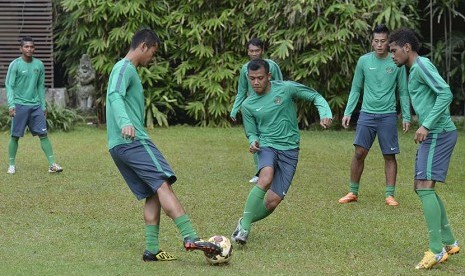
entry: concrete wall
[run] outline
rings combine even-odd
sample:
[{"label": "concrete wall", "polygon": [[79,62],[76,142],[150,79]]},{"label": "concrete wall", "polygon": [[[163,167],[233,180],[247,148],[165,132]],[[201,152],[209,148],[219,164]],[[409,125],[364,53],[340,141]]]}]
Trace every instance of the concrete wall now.
[{"label": "concrete wall", "polygon": [[[51,105],[55,105],[61,107],[66,107],[67,101],[68,101],[68,97],[66,88],[49,88],[47,89],[46,90],[46,101]],[[0,91],[0,105],[7,105],[7,100],[5,88],[1,88]]]}]

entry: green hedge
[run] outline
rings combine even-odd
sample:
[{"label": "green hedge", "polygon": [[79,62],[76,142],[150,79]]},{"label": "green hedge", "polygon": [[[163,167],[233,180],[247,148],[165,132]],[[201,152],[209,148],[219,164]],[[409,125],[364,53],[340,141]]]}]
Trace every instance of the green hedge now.
[{"label": "green hedge", "polygon": [[[294,80],[315,88],[328,100],[337,119],[341,117],[348,94],[355,65],[359,56],[370,50],[371,30],[375,24],[385,23],[392,29],[402,26],[414,26],[419,20],[416,12],[418,0],[371,0],[349,1],[293,0],[260,1],[194,0],[164,1],[136,0],[106,1],[86,0],[64,0],[55,2],[56,19],[55,30],[56,59],[67,69],[67,74],[74,74],[81,54],[88,53],[98,74],[99,109],[103,111],[107,80],[113,64],[126,54],[133,33],[141,27],[148,26],[155,30],[164,42],[154,64],[149,68],[140,69],[143,84],[147,92],[147,126],[165,125],[182,122],[205,126],[230,126],[228,113],[234,100],[240,66],[247,61],[245,44],[252,37],[259,37],[268,43],[267,56],[277,61],[282,69],[285,79]],[[300,103],[299,116],[300,127],[306,128],[317,119],[316,109]]]}]

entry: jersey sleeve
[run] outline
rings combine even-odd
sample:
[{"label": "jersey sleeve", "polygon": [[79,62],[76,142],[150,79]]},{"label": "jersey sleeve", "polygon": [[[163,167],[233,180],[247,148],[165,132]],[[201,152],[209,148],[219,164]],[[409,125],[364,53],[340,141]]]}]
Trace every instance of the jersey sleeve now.
[{"label": "jersey sleeve", "polygon": [[16,80],[16,61],[15,63],[14,61],[10,63],[7,73],[5,81],[6,94],[7,96],[8,108],[11,109],[15,108],[14,98],[16,85],[15,86]]},{"label": "jersey sleeve", "polygon": [[428,129],[430,129],[434,127],[444,112],[448,109],[451,102],[452,102],[453,96],[449,86],[445,81],[439,74],[437,70],[430,61],[423,63],[422,62],[423,66],[418,66],[418,75],[436,95],[436,100],[433,107],[423,122],[422,125]]},{"label": "jersey sleeve", "polygon": [[398,72],[397,79],[397,86],[399,93],[399,97],[403,122],[411,122],[410,101],[408,90],[407,81],[407,75],[405,66],[402,66]]},{"label": "jersey sleeve", "polygon": [[364,80],[363,69],[363,62],[362,58],[360,58],[357,63],[355,71],[349,96],[344,115],[350,117],[352,114],[359,100],[363,85]]},{"label": "jersey sleeve", "polygon": [[302,84],[290,81],[289,83],[292,88],[290,90],[292,94],[293,98],[297,98],[302,99],[306,101],[311,102],[317,107],[319,114],[320,119],[327,118],[332,118],[332,113],[329,105],[322,95],[315,90]]},{"label": "jersey sleeve", "polygon": [[271,60],[267,60],[270,66],[271,80],[283,80],[283,75],[279,66],[277,63]]},{"label": "jersey sleeve", "polygon": [[37,89],[42,110],[45,111],[46,109],[45,90],[45,70],[44,66],[42,62],[40,62],[39,77],[37,83]]},{"label": "jersey sleeve", "polygon": [[110,80],[109,87],[107,95],[112,115],[114,117],[117,124],[120,129],[126,126],[131,126],[133,125],[128,116],[125,105],[124,98],[126,96],[127,88],[130,82],[129,75],[126,70],[120,67],[113,72]]},{"label": "jersey sleeve", "polygon": [[244,101],[246,97],[248,88],[247,69],[245,65],[241,68],[240,75],[238,81],[237,93],[234,102],[233,107],[230,113],[230,117],[232,118],[236,118],[237,114],[240,109],[242,104]]},{"label": "jersey sleeve", "polygon": [[243,106],[242,105],[242,109],[241,109],[244,127],[245,134],[248,140],[249,144],[250,145],[254,143],[255,141],[259,141],[259,136],[258,131],[257,124],[254,118],[250,112],[250,110]]}]

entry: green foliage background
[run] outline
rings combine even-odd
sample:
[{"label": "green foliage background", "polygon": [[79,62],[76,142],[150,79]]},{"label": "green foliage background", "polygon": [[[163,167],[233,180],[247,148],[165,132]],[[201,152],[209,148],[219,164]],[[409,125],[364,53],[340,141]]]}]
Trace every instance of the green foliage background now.
[{"label": "green foliage background", "polygon": [[[153,1],[145,0],[123,0],[117,1],[95,0],[55,0],[55,32],[56,58],[71,75],[75,71],[81,55],[86,53],[91,56],[93,65],[98,73],[98,107],[100,120],[104,119],[103,108],[108,76],[114,63],[126,54],[133,33],[144,26],[154,29],[164,42],[156,58],[156,62],[148,68],[141,68],[140,72],[146,91],[146,110],[147,126],[187,123],[205,126],[229,127],[228,114],[234,100],[237,78],[241,65],[247,61],[245,45],[251,37],[259,37],[268,43],[267,56],[278,62],[282,69],[285,79],[294,80],[315,88],[328,100],[337,119],[341,117],[351,82],[353,69],[359,56],[370,50],[371,29],[377,24],[386,23],[391,30],[401,26],[415,27],[419,19],[416,10],[418,0],[370,0],[348,1],[298,0],[256,1],[208,0]],[[299,123],[305,128],[318,118],[316,111],[307,104],[299,103]]]}]

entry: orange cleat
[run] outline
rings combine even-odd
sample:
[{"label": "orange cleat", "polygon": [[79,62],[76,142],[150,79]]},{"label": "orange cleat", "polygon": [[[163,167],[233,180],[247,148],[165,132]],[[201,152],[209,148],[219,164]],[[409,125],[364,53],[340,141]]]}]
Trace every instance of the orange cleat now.
[{"label": "orange cleat", "polygon": [[344,203],[357,202],[358,198],[358,196],[351,192],[348,193],[348,194],[338,200],[338,202],[344,204]]},{"label": "orange cleat", "polygon": [[461,248],[460,247],[458,243],[458,241],[456,241],[451,245],[447,245],[444,247],[445,251],[449,254],[447,255],[452,255],[457,254],[459,253]]},{"label": "orange cleat", "polygon": [[386,205],[393,206],[398,206],[399,204],[394,198],[393,196],[390,196],[385,199]]}]

